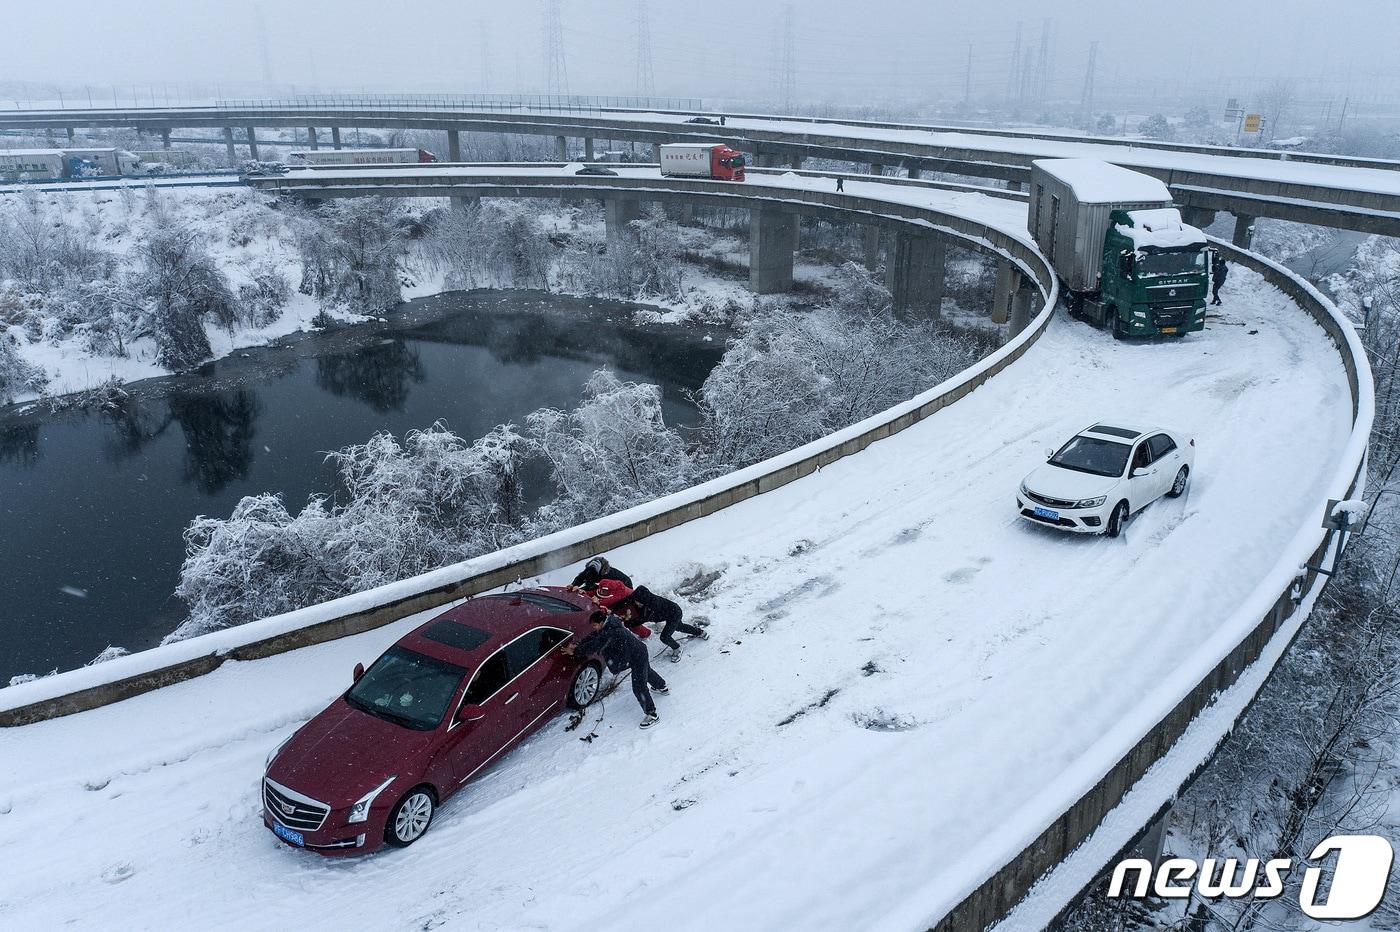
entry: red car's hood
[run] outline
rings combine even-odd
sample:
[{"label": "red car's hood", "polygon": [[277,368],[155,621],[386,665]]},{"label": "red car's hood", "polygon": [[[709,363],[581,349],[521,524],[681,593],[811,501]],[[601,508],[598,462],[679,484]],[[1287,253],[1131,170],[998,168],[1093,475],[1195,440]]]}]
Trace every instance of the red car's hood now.
[{"label": "red car's hood", "polygon": [[359,711],[340,698],[304,725],[278,753],[267,772],[269,779],[336,808],[348,806],[388,778],[418,768],[418,756],[434,741],[437,731],[416,731]]}]

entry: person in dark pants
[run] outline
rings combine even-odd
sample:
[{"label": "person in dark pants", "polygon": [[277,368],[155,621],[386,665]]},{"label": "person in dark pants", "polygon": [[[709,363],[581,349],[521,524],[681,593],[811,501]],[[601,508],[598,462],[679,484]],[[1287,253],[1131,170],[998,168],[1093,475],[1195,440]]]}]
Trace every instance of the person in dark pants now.
[{"label": "person in dark pants", "polygon": [[611,672],[618,673],[630,667],[633,692],[645,714],[639,727],[648,728],[656,724],[659,720],[650,690],[666,695],[669,689],[664,679],[651,668],[647,649],[644,643],[628,630],[618,616],[598,609],[589,618],[593,631],[579,642],[564,646],[563,652],[571,656],[584,657],[596,654],[601,655]]},{"label": "person in dark pants", "polygon": [[836,180],[836,192],[844,192],[844,178],[839,176],[838,176]]},{"label": "person in dark pants", "polygon": [[581,572],[576,576],[571,584],[571,588],[590,593],[595,590],[600,582],[604,580],[615,580],[632,589],[631,579],[626,574],[610,565],[606,558],[598,555],[588,561]]},{"label": "person in dark pants", "polygon": [[1228,264],[1218,251],[1213,251],[1211,260],[1212,294],[1211,304],[1217,306],[1222,304],[1219,293],[1228,275]]},{"label": "person in dark pants", "polygon": [[719,120],[721,126],[725,126],[725,121],[726,119],[724,115],[720,115]]},{"label": "person in dark pants", "polygon": [[683,622],[683,611],[680,605],[671,600],[653,593],[643,585],[611,606],[612,610],[630,623],[657,623],[663,625],[660,635],[660,641],[671,650],[670,658],[674,663],[680,660],[679,644],[673,635],[678,632],[703,640],[708,640],[709,634],[701,628]]}]

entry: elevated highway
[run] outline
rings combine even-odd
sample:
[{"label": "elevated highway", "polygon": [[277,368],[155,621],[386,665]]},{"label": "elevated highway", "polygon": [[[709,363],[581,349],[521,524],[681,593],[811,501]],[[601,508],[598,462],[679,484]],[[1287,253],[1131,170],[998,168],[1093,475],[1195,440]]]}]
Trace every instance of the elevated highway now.
[{"label": "elevated highway", "polygon": [[[965,374],[834,436],[672,498],[413,580],[0,692],[0,724],[24,726],[6,733],[0,830],[13,838],[86,838],[82,847],[40,846],[13,874],[30,894],[4,904],[16,922],[98,922],[115,904],[134,926],[182,917],[208,925],[248,925],[253,904],[296,902],[328,920],[371,924],[477,922],[557,928],[745,925],[762,927],[979,929],[998,921],[1040,923],[1160,812],[1231,727],[1301,624],[1323,579],[1298,567],[1327,561],[1334,539],[1318,527],[1325,499],[1356,495],[1373,408],[1370,374],[1354,334],[1322,297],[1278,267],[1239,251],[1222,312],[1204,333],[1170,345],[1127,345],[1053,315],[1057,283],[1024,231],[1024,203],[1006,191],[856,178],[839,194],[821,173],[758,173],[744,186],[663,178],[644,166],[599,179],[563,166],[445,166],[308,170],[253,183],[294,196],[595,196],[616,202],[676,199],[745,206],[780,255],[795,213],[850,219],[913,240],[950,240],[994,256],[1016,281],[1011,342]],[[663,729],[639,734],[618,700],[587,745],[557,727],[542,732],[444,809],[431,835],[410,850],[330,869],[274,847],[257,816],[262,756],[347,684],[348,672],[440,605],[515,580],[558,582],[587,554],[605,550],[636,576],[668,588],[698,568],[721,574],[715,588],[688,606],[713,617],[716,641],[679,666]],[[1011,513],[1014,485],[1046,448],[1088,423],[1116,418],[1167,423],[1197,440],[1197,475],[1189,497],[1149,508],[1118,541],[1068,539],[1022,523]],[[902,287],[911,301],[928,269],[910,246]],[[1026,894],[1049,873],[1059,894]],[[541,839],[559,840],[541,871]],[[660,880],[632,868],[663,861]]]},{"label": "elevated highway", "polygon": [[343,128],[440,130],[449,133],[449,151],[463,132],[506,133],[554,136],[560,160],[567,157],[566,140],[579,138],[589,150],[594,139],[615,139],[645,144],[719,138],[755,154],[761,162],[822,158],[919,171],[938,171],[1021,184],[1029,180],[1029,164],[1034,158],[1067,157],[1098,158],[1155,175],[1172,187],[1181,205],[1200,212],[1198,222],[1223,209],[1244,218],[1235,242],[1245,246],[1252,219],[1263,216],[1388,235],[1400,235],[1400,163],[1331,155],[1178,145],[1107,137],[1085,137],[862,121],[734,114],[722,126],[690,123],[691,114],[603,108],[586,112],[529,108],[485,109],[436,101],[429,107],[409,99],[391,103],[315,97],[282,101],[250,101],[210,107],[19,111],[0,114],[0,128],[39,132],[125,126],[168,135],[173,128],[223,129],[232,161],[237,130],[256,154],[255,127],[331,129],[333,138],[321,142],[338,145]]}]

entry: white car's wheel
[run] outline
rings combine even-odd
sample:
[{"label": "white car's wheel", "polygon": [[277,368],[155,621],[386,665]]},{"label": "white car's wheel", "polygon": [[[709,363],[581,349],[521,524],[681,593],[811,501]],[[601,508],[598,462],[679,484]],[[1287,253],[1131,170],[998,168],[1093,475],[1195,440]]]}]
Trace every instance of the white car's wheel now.
[{"label": "white car's wheel", "polygon": [[1171,488],[1167,493],[1168,497],[1174,498],[1179,497],[1185,492],[1189,478],[1189,468],[1184,465],[1178,471]]},{"label": "white car's wheel", "polygon": [[1106,536],[1113,538],[1118,537],[1129,517],[1129,507],[1127,501],[1122,501],[1116,506],[1111,514],[1106,527]]},{"label": "white car's wheel", "polygon": [[430,825],[435,812],[436,804],[431,791],[425,786],[420,786],[413,789],[400,800],[390,812],[385,829],[385,840],[391,845],[398,847],[406,847],[422,837]]}]

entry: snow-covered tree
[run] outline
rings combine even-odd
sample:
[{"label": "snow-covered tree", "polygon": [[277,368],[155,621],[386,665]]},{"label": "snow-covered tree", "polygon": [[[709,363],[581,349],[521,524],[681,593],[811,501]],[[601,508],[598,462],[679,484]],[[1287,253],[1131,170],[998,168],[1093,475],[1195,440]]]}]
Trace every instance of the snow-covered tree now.
[{"label": "snow-covered tree", "polygon": [[407,239],[403,228],[404,208],[395,198],[367,197],[329,201],[299,217],[297,241],[303,264],[301,290],[328,303],[343,304],[355,311],[367,313],[383,310],[401,301],[400,262],[405,254]]},{"label": "snow-covered tree", "polygon": [[1166,140],[1172,138],[1173,132],[1171,124],[1163,114],[1156,113],[1143,120],[1138,127],[1140,133],[1149,139]]},{"label": "snow-covered tree", "polygon": [[574,410],[540,409],[527,417],[527,433],[533,448],[549,462],[558,495],[555,501],[541,510],[542,522],[549,527],[566,526],[668,494],[693,482],[695,466],[679,434],[665,425],[661,405],[661,392],[657,386],[620,381],[610,370],[597,370],[585,385],[582,401]]},{"label": "snow-covered tree", "polygon": [[205,250],[196,231],[175,222],[152,229],[140,249],[143,266],[140,272],[139,283],[150,304],[150,326],[156,341],[160,364],[171,370],[187,369],[209,358],[212,352],[204,326],[205,319],[209,318],[227,326],[237,320],[237,304],[225,277]]},{"label": "snow-covered tree", "polygon": [[27,362],[17,352],[18,338],[6,328],[0,328],[0,404],[10,404],[16,395],[22,393],[37,393],[44,388],[48,380],[42,369]]}]

